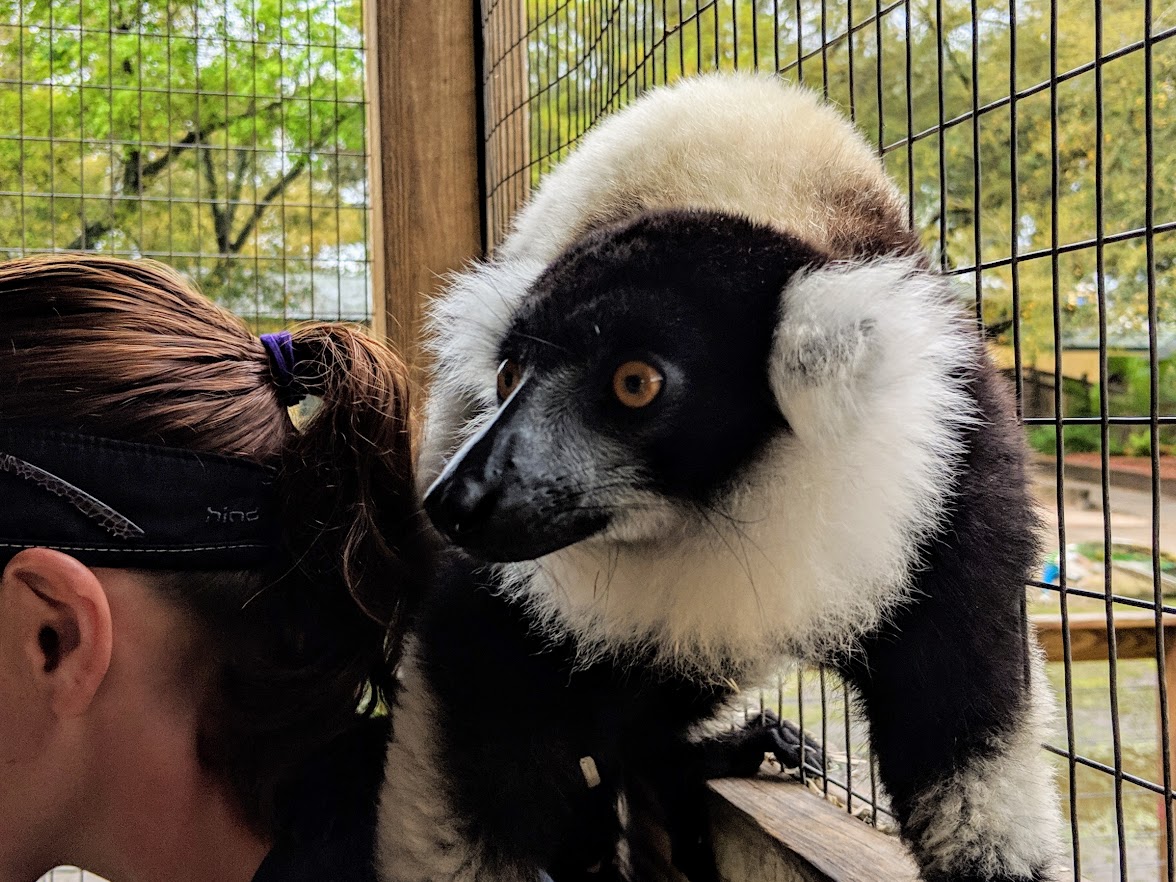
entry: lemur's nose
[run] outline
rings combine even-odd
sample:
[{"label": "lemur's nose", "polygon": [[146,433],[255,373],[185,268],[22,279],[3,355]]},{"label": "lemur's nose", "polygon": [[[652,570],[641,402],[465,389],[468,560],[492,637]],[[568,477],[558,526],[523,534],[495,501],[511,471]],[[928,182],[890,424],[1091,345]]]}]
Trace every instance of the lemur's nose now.
[{"label": "lemur's nose", "polygon": [[429,491],[424,500],[424,505],[426,512],[437,528],[452,539],[460,543],[461,538],[483,526],[495,509],[501,494],[501,486],[485,481],[479,476],[457,472],[442,480]]}]

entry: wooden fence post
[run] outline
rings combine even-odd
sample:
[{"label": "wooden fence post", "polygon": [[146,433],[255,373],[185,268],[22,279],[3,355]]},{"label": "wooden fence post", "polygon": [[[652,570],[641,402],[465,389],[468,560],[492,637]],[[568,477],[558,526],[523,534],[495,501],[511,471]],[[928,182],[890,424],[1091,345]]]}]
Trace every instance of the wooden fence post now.
[{"label": "wooden fence post", "polygon": [[476,16],[472,0],[365,0],[365,33],[369,103],[369,166],[372,210],[373,324],[377,333],[383,333],[411,365],[418,390],[423,370],[419,337],[421,320],[428,297],[438,289],[442,276],[480,254],[482,242],[478,165],[479,149],[477,123]]}]

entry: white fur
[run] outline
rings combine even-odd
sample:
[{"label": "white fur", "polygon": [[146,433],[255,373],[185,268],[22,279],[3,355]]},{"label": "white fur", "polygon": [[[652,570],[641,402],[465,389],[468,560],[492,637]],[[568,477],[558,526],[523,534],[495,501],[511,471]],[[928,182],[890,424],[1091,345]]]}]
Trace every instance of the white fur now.
[{"label": "white fur", "polygon": [[920,796],[907,828],[917,832],[914,850],[922,861],[925,874],[947,877],[964,867],[976,867],[984,878],[1032,878],[1035,872],[1056,870],[1061,855],[1058,799],[1050,765],[1042,761],[1041,752],[1047,723],[1053,712],[1053,700],[1045,681],[1042,656],[1037,651],[1032,658],[1030,707],[1010,738],[993,745],[997,753],[971,763]]},{"label": "white fur", "polygon": [[499,345],[525,293],[544,268],[544,264],[526,259],[495,261],[471,266],[467,271],[453,276],[446,294],[434,301],[430,312],[427,345],[437,364],[426,408],[425,428],[417,479],[422,491],[438,476],[455,451],[497,407],[496,382]]},{"label": "white fur", "polygon": [[513,231],[497,252],[504,258],[532,258],[547,263],[591,227],[628,218],[643,210],[696,208],[732,213],[779,228],[823,248],[831,247],[833,232],[853,223],[838,214],[847,186],[862,200],[888,208],[897,226],[906,227],[905,203],[874,152],[839,111],[826,104],[811,90],[790,85],[772,74],[728,73],[694,77],[648,92],[631,106],[604,119],[583,138],[573,153],[543,180],[537,193],[515,219]]},{"label": "white fur", "polygon": [[[847,649],[907,596],[917,543],[937,527],[952,491],[962,429],[976,419],[974,406],[962,386],[979,350],[975,334],[947,300],[944,280],[901,259],[856,266],[835,265],[804,275],[786,288],[773,361],[772,385],[793,433],[776,441],[720,512],[674,511],[668,503],[636,518],[657,525],[656,540],[623,519],[611,534],[552,554],[538,562],[505,567],[508,590],[528,600],[538,617],[554,630],[574,633],[586,652],[632,648],[653,648],[664,663],[722,677],[778,662],[781,652],[816,660],[832,649]],[[870,326],[861,339],[839,349],[812,341],[855,337],[864,319]],[[643,541],[617,542],[615,534],[626,533]]]},{"label": "white fur", "polygon": [[471,841],[461,831],[449,802],[448,783],[437,739],[438,724],[434,717],[435,700],[418,667],[413,644],[406,647],[394,717],[394,737],[387,751],[385,780],[381,789],[376,860],[379,878],[384,882],[433,882],[442,878],[454,882],[525,882],[515,874],[504,875],[502,869],[491,869],[480,840]]}]

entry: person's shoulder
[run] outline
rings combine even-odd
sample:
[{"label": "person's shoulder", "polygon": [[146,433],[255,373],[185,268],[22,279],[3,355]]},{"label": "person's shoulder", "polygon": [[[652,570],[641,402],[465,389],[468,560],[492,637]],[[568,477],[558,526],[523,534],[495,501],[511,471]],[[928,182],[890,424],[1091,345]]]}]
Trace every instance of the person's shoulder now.
[{"label": "person's shoulder", "polygon": [[377,805],[390,726],[387,717],[364,720],[310,762],[295,784],[283,795],[274,847],[255,875],[253,882],[376,882],[374,860]]}]

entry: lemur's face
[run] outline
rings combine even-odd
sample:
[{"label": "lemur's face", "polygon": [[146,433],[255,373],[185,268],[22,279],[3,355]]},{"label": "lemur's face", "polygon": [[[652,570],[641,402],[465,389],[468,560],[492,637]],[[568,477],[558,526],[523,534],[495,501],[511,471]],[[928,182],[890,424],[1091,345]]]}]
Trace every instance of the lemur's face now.
[{"label": "lemur's face", "polygon": [[502,561],[534,559],[595,536],[623,542],[655,542],[661,532],[681,530],[683,511],[705,518],[724,518],[722,502],[771,437],[789,430],[772,393],[767,369],[782,290],[796,271],[822,258],[795,240],[742,220],[717,214],[664,213],[590,235],[563,255],[537,280],[501,342],[497,414],[457,454],[426,495],[425,505],[435,524],[455,542],[485,559]]}]

